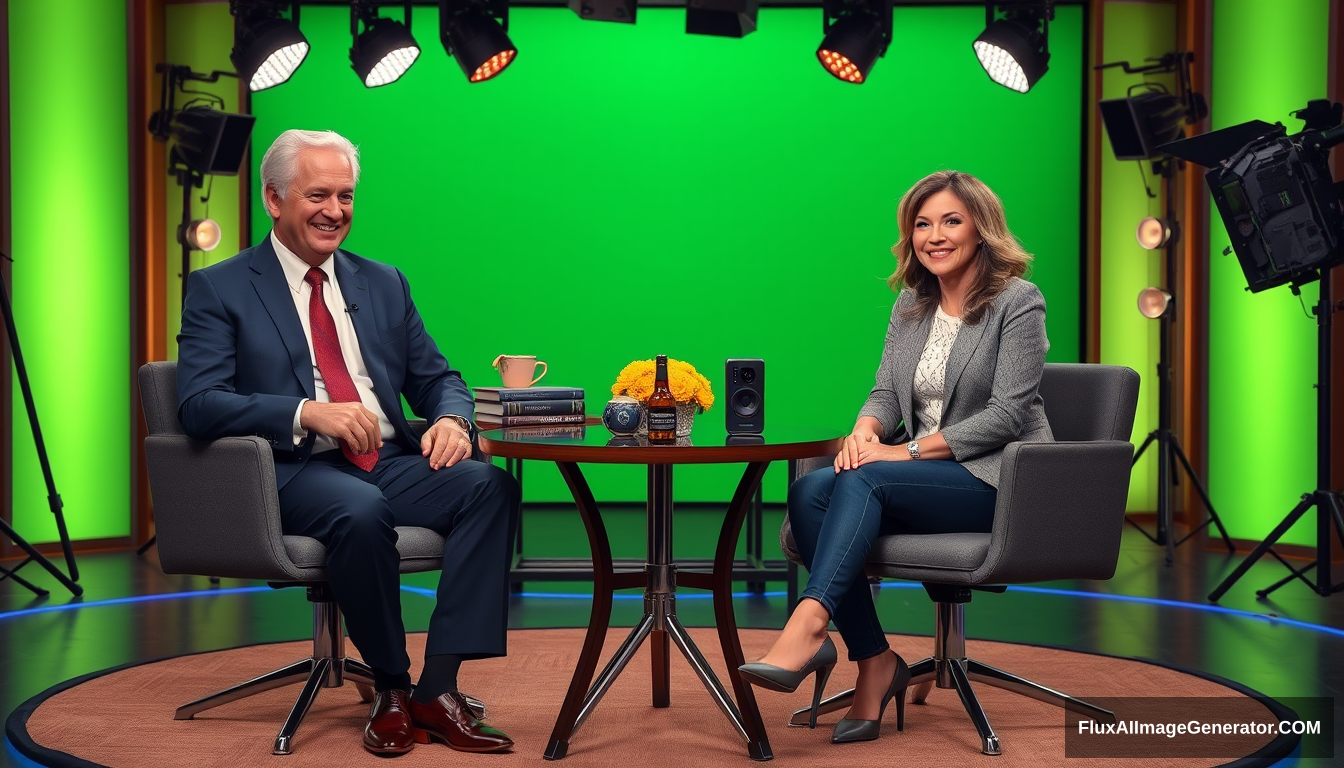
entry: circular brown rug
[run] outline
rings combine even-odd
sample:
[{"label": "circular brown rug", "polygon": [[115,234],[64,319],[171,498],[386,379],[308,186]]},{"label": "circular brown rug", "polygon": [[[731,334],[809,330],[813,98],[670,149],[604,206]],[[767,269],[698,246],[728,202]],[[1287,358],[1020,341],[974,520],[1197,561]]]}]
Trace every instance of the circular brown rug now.
[{"label": "circular brown rug", "polygon": [[[359,745],[367,706],[361,703],[353,685],[322,691],[296,735],[291,756],[272,756],[271,744],[298,692],[298,686],[284,687],[210,710],[187,722],[171,718],[178,705],[306,657],[311,641],[253,646],[167,659],[91,675],[37,696],[8,719],[9,736],[26,755],[45,765],[149,768],[267,766],[298,768],[388,765],[387,759],[366,754]],[[907,706],[904,732],[896,731],[894,707],[889,709],[878,741],[844,745],[829,744],[831,728],[841,714],[826,715],[815,730],[785,727],[793,710],[806,705],[810,682],[795,695],[756,692],[777,765],[782,766],[927,766],[1034,766],[1065,763],[1063,710],[981,684],[974,686],[1002,745],[1002,756],[981,755],[978,736],[954,691],[934,688],[924,706]],[[648,654],[643,648],[572,741],[567,758],[556,765],[584,767],[749,765],[745,746],[683,659],[673,650],[671,708],[652,708]],[[578,657],[584,631],[580,629],[511,630],[508,657],[467,663],[461,672],[461,688],[488,703],[490,724],[508,733],[517,743],[512,754],[461,756],[440,745],[421,745],[394,762],[400,768],[466,761],[493,768],[543,764],[542,755]],[[1249,693],[1239,687],[1145,662],[1041,647],[968,640],[968,656],[1078,697],[1238,697]],[[928,637],[891,636],[892,647],[911,663],[928,655],[933,643]],[[722,681],[727,677],[714,629],[690,630]],[[741,630],[744,653],[748,659],[762,656],[777,633],[764,630]],[[1122,765],[1199,766],[1226,764],[1228,759],[1172,759],[1122,760]],[[853,685],[856,669],[842,657],[827,690],[837,693]],[[603,653],[611,655],[629,630],[619,627],[609,631]],[[1118,760],[1069,758],[1068,765],[1116,766]],[[424,634],[409,637],[412,660],[423,655]]]}]

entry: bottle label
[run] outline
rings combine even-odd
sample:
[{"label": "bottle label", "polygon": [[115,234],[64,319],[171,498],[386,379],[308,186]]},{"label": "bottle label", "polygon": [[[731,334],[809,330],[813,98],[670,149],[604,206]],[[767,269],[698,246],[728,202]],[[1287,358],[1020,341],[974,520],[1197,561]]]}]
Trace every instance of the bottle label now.
[{"label": "bottle label", "polygon": [[648,427],[650,431],[674,431],[676,427],[676,417],[675,410],[659,412],[659,411],[650,410],[648,414]]}]

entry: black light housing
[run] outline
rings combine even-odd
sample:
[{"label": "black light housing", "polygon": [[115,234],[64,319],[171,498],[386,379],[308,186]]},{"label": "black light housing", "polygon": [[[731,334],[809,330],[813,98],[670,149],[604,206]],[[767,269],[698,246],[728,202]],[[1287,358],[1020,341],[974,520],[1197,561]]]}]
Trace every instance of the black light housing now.
[{"label": "black light housing", "polygon": [[441,0],[440,20],[441,24],[440,37],[446,51],[453,56],[470,82],[481,82],[496,76],[511,64],[517,55],[517,49],[507,35],[508,21],[508,6],[506,0],[487,0],[483,3],[472,0]]},{"label": "black light housing", "polygon": [[1053,0],[1019,0],[997,3],[1005,12],[1005,18],[995,18],[995,2],[986,3],[986,28],[973,43],[973,48],[982,66],[991,80],[1010,89],[1024,93],[1030,90],[1048,70],[1048,23],[1053,17]]},{"label": "black light housing", "polygon": [[884,56],[891,39],[892,0],[848,2],[841,0],[825,0],[823,7],[825,36],[816,53],[820,62],[827,71],[838,79],[857,84],[863,83],[878,58]]},{"label": "black light housing", "polygon": [[254,116],[228,113],[205,107],[190,107],[172,115],[168,130],[175,142],[172,151],[174,158],[198,174],[237,175],[244,159],[255,120]]},{"label": "black light housing", "polygon": [[688,0],[686,14],[686,33],[726,37],[741,38],[757,29],[758,0]]},{"label": "black light housing", "polygon": [[291,77],[307,56],[310,46],[298,25],[298,3],[292,4],[291,19],[282,18],[277,4],[252,0],[231,0],[231,11],[235,18],[234,46],[229,57],[240,78],[247,83],[250,91],[256,92],[284,83]]},{"label": "black light housing", "polygon": [[569,0],[568,7],[582,19],[636,24],[637,0]]},{"label": "black light housing", "polygon": [[[364,2],[354,2],[351,9],[351,27],[354,43],[349,53],[352,67],[366,87],[371,88],[389,84],[396,81],[414,64],[420,53],[420,48],[410,32],[411,10],[409,1],[405,6],[405,24],[392,19],[377,16],[376,8]],[[357,32],[361,20],[365,28],[363,32]]]},{"label": "black light housing", "polygon": [[1121,161],[1155,159],[1164,154],[1158,147],[1181,138],[1187,109],[1181,99],[1162,90],[1155,89],[1129,97],[1103,100],[1099,102],[1100,113],[1116,159]]}]

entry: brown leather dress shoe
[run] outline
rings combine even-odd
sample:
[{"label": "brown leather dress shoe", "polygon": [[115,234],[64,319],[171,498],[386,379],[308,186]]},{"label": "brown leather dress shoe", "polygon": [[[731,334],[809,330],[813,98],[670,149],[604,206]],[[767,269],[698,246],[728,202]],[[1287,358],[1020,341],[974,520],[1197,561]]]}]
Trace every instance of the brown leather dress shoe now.
[{"label": "brown leather dress shoe", "polygon": [[455,691],[440,695],[432,704],[424,704],[412,698],[406,699],[417,743],[429,743],[432,738],[441,741],[454,750],[469,752],[490,752],[507,750],[513,746],[512,740],[505,734],[480,722],[473,714],[462,694]]},{"label": "brown leather dress shoe", "polygon": [[363,737],[363,744],[366,750],[376,755],[401,755],[411,750],[415,743],[414,735],[415,731],[407,707],[410,700],[410,692],[398,690],[376,692],[367,725]]}]

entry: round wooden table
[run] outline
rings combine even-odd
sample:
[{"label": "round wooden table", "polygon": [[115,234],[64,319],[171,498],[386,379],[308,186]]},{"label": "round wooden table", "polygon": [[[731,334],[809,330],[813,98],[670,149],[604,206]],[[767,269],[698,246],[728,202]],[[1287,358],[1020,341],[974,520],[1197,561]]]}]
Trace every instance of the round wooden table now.
[{"label": "round wooden table", "polygon": [[[545,759],[563,759],[571,739],[646,639],[650,641],[652,656],[652,706],[669,707],[670,641],[683,653],[717,704],[747,743],[750,758],[769,761],[773,755],[751,688],[738,676],[737,667],[745,662],[738,639],[732,601],[733,562],[742,522],[770,461],[826,456],[838,451],[844,436],[837,430],[797,427],[769,428],[760,436],[727,436],[720,421],[701,417],[689,438],[679,439],[676,445],[648,445],[646,438],[618,438],[601,427],[576,427],[570,430],[515,428],[484,431],[480,435],[480,449],[488,455],[516,459],[554,460],[569,487],[588,534],[593,558],[594,596],[590,621],[580,658],[545,753]],[[679,572],[672,559],[673,469],[676,464],[741,463],[747,464],[724,519],[711,572]],[[646,563],[642,570],[616,572],[603,520],[580,468],[579,463],[644,464],[648,466],[648,534]],[[687,587],[712,590],[719,639],[736,697],[730,697],[675,615],[677,581]],[[644,615],[595,680],[594,676],[610,620],[614,591],[637,587],[644,588]]]}]

